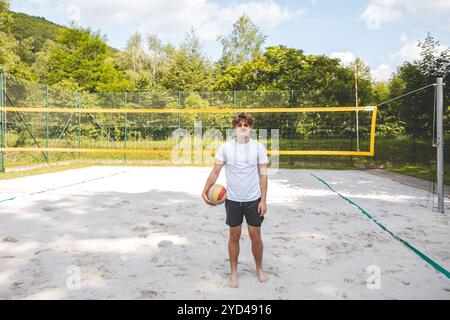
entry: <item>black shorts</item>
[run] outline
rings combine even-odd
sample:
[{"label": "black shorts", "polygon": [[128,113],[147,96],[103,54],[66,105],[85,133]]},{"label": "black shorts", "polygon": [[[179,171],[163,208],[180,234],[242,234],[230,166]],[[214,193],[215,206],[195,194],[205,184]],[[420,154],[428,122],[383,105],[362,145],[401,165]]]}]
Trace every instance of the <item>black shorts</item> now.
[{"label": "black shorts", "polygon": [[253,201],[247,202],[238,202],[227,199],[225,203],[226,215],[226,224],[231,227],[240,226],[243,222],[243,217],[245,217],[247,224],[251,226],[260,227],[264,219],[264,216],[260,216],[258,212],[258,205],[261,199],[261,198]]}]

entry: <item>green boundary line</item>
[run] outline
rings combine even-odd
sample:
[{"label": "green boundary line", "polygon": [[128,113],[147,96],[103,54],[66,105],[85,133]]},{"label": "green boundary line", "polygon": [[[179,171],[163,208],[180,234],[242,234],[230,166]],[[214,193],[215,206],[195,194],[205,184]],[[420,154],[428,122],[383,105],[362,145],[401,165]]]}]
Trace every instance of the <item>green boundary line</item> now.
[{"label": "green boundary line", "polygon": [[393,237],[410,249],[425,261],[432,266],[438,271],[442,273],[450,280],[450,272],[433,260],[417,249],[406,241],[402,239],[393,233],[369,214],[369,213],[357,204],[352,201],[335,190],[324,180],[312,173],[310,174],[324,184],[332,191],[351,204],[357,207],[360,211]]},{"label": "green boundary line", "polygon": [[125,173],[128,171],[124,171],[122,172],[121,172],[110,175],[100,177],[79,182],[63,186],[52,188],[31,193],[19,196],[14,196],[10,198],[0,200],[0,204],[5,202],[14,200],[20,197],[30,196],[47,192],[55,190],[69,187],[85,183],[102,179],[114,176]]}]

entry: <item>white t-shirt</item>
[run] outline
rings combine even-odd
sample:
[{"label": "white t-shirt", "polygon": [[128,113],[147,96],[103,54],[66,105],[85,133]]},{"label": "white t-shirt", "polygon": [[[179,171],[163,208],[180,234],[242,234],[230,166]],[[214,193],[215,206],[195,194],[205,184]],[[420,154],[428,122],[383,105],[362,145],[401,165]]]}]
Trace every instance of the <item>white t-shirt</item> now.
[{"label": "white t-shirt", "polygon": [[225,171],[227,183],[227,199],[239,202],[247,202],[256,200],[261,196],[258,164],[265,164],[269,163],[266,148],[260,143],[252,139],[247,143],[238,143],[235,138],[219,146],[215,156],[216,160],[225,163]]}]

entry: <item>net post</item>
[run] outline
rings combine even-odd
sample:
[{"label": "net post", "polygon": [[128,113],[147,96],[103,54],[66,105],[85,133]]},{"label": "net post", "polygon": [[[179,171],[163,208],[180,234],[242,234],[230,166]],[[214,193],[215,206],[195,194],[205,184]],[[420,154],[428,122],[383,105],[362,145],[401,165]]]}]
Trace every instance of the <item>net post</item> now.
[{"label": "net post", "polygon": [[[178,109],[181,109],[182,105],[181,100],[181,93],[179,90],[177,95],[178,103]],[[179,112],[177,112],[178,116],[178,129],[180,129],[181,123],[181,113]]]},{"label": "net post", "polygon": [[375,127],[376,129],[377,114],[378,108],[376,105],[373,109],[371,124],[370,139],[370,143],[369,156],[374,156],[375,152],[375,138],[376,132]]},{"label": "net post", "polygon": [[[78,118],[77,143],[77,148],[80,149],[81,143],[81,112],[78,112]],[[77,100],[77,108],[80,109],[81,107],[81,94],[79,91],[77,94],[76,92]],[[78,154],[78,159],[80,162],[81,155],[79,151]]]},{"label": "net post", "polygon": [[[290,144],[290,148],[292,151],[294,142],[293,139],[293,131],[296,129],[291,127],[293,122],[292,119],[294,118],[294,114],[289,114],[288,117],[288,125]],[[294,108],[296,103],[294,95],[294,90],[290,89],[292,90],[289,90],[289,106],[290,108]],[[294,162],[293,155],[290,155],[289,158],[289,165],[294,165]]]},{"label": "net post", "polygon": [[355,96],[356,116],[356,137],[357,151],[360,151],[359,136],[359,116],[358,109],[359,105],[358,96],[358,66],[356,62],[355,65]]},{"label": "net post", "polygon": [[437,124],[437,182],[438,204],[438,213],[444,213],[444,153],[443,146],[444,148],[443,129],[443,78],[437,78],[436,86],[437,94],[436,106],[437,118],[436,116]]},{"label": "net post", "polygon": [[[0,73],[0,147],[5,147],[6,143],[4,133],[6,131],[5,124],[5,117],[3,109],[4,105],[5,107],[4,100],[4,77],[3,73]],[[4,152],[2,150],[0,153],[0,172],[5,172]]]},{"label": "net post", "polygon": [[[45,145],[47,149],[49,146],[49,125],[48,121],[49,119],[49,115],[48,111],[47,111],[45,117],[45,138],[46,136]],[[45,108],[48,109],[49,105],[48,100],[48,84],[46,84],[45,87]],[[50,152],[46,151],[46,161],[48,165],[49,163],[49,153]]]},{"label": "net post", "polygon": [[[127,142],[127,114],[125,111],[124,116],[124,149],[126,152]],[[127,155],[125,151],[123,154],[123,160],[126,165],[127,159]],[[125,108],[127,104],[127,92],[125,92],[124,94],[124,98]]]}]

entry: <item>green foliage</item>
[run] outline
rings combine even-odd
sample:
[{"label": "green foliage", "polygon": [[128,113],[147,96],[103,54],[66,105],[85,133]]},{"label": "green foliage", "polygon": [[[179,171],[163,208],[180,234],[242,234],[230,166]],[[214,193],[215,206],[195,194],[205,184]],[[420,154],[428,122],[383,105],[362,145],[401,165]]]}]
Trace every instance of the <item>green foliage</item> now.
[{"label": "green foliage", "polygon": [[89,29],[85,29],[77,26],[73,26],[69,29],[63,30],[58,36],[55,43],[48,43],[47,50],[42,56],[45,65],[44,74],[41,75],[43,81],[51,85],[62,81],[68,79],[76,83],[82,88],[91,92],[118,91],[124,91],[129,88],[129,84],[125,79],[123,74],[118,71],[113,60],[108,57],[106,44],[98,32],[94,33]]},{"label": "green foliage", "polygon": [[13,18],[9,10],[9,1],[7,0],[0,0],[0,32],[10,33],[10,29],[13,22]]},{"label": "green foliage", "polygon": [[24,62],[30,65],[35,62],[36,54],[43,49],[47,40],[51,40],[55,41],[58,35],[65,27],[57,25],[41,17],[35,17],[27,15],[23,13],[12,13],[14,20],[11,30],[13,35],[20,44],[19,49],[19,55]]},{"label": "green foliage", "polygon": [[17,53],[18,48],[16,40],[10,35],[4,32],[0,32],[0,72],[18,76],[27,79],[32,79],[34,78],[29,68],[26,64],[21,61],[20,57]]},{"label": "green foliage", "polygon": [[218,39],[222,45],[222,55],[219,62],[223,69],[224,69],[230,66],[237,66],[249,61],[256,57],[258,55],[262,53],[262,47],[265,41],[266,37],[245,13],[233,24],[233,29],[231,34],[227,36],[219,36]]},{"label": "green foliage", "polygon": [[11,26],[15,23],[11,13],[9,10],[9,0],[0,0],[0,72],[20,76],[26,79],[32,79],[33,76],[30,70],[21,59],[19,53],[21,48],[11,33]]},{"label": "green foliage", "polygon": [[[435,41],[429,33],[424,42],[418,43],[421,50],[420,59],[415,61],[405,63],[399,67],[398,72],[391,81],[389,85],[390,91],[390,98],[394,98],[428,85],[435,83],[437,77],[444,77],[444,83],[450,83],[450,49],[439,51],[439,42]],[[417,137],[429,138],[432,134],[433,118],[434,87],[430,87],[426,89],[394,101],[383,107],[387,115],[392,118],[394,122],[404,121],[406,134],[411,134]],[[444,102],[450,101],[450,86],[444,87]],[[449,111],[447,110],[444,117],[449,118]],[[450,129],[446,123],[446,130]]]},{"label": "green foliage", "polygon": [[125,50],[114,55],[114,60],[117,64],[120,70],[123,71],[127,78],[132,84],[130,90],[135,91],[147,91],[161,87],[160,81],[165,69],[166,65],[173,55],[175,51],[174,47],[170,44],[162,44],[161,40],[155,35],[151,35],[147,37],[147,51],[142,44],[142,37],[140,33],[135,33],[127,40],[127,44]]},{"label": "green foliage", "polygon": [[212,67],[210,62],[204,55],[201,50],[200,42],[197,35],[192,29],[191,32],[187,34],[184,42],[179,49],[175,51],[171,58],[167,63],[167,65],[161,80],[162,87],[169,90],[180,91],[206,91],[210,88],[212,81]]},{"label": "green foliage", "polygon": [[[354,77],[351,69],[340,66],[338,60],[331,59],[326,56],[305,56],[302,50],[280,46],[267,47],[266,52],[241,66],[232,66],[226,69],[216,84],[215,89],[224,90],[298,90],[296,100],[304,105],[316,104],[325,105],[354,105]],[[359,87],[360,98],[362,105],[371,99],[371,84],[370,80],[361,79]]]}]

